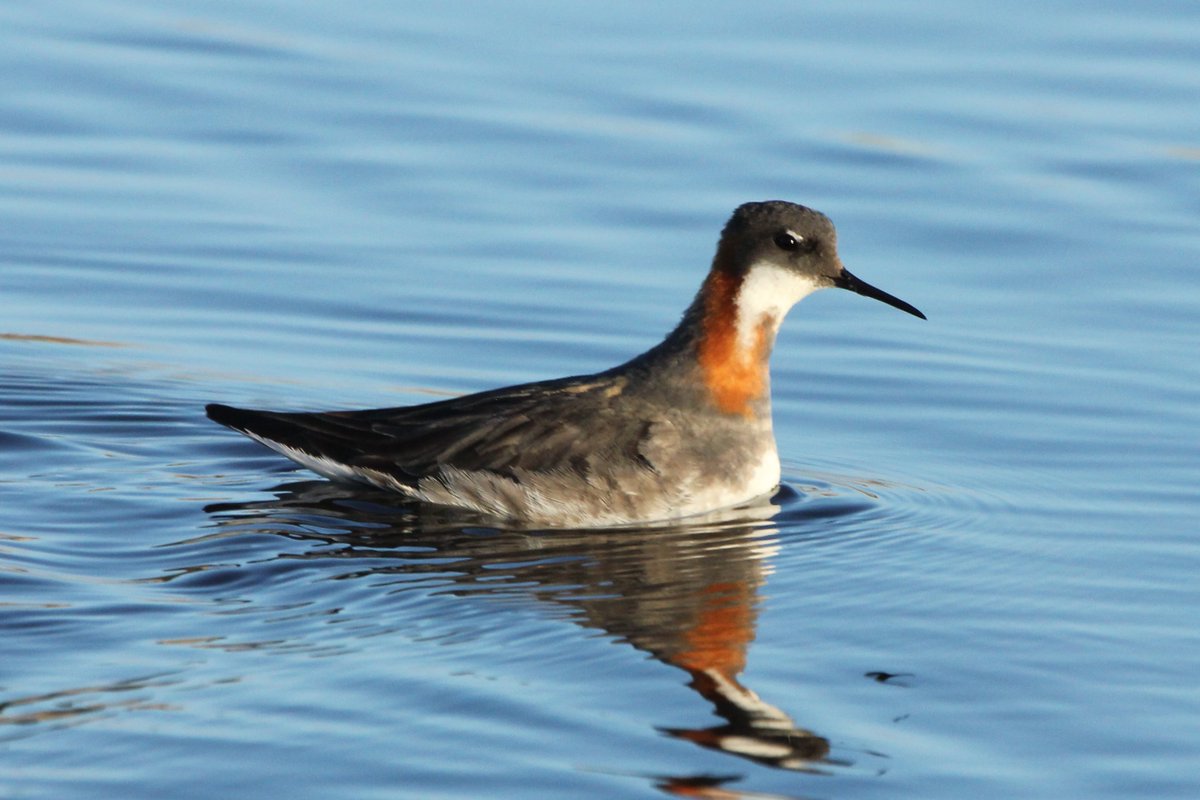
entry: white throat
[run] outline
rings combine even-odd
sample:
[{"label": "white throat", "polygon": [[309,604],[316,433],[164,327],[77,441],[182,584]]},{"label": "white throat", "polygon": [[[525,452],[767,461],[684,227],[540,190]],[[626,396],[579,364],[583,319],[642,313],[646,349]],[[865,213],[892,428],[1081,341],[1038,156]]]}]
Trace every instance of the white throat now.
[{"label": "white throat", "polygon": [[800,300],[822,287],[815,279],[791,271],[770,262],[756,262],[749,269],[739,289],[737,299],[737,329],[738,343],[743,352],[751,352],[756,344],[760,329],[766,322],[773,337],[787,312]]}]

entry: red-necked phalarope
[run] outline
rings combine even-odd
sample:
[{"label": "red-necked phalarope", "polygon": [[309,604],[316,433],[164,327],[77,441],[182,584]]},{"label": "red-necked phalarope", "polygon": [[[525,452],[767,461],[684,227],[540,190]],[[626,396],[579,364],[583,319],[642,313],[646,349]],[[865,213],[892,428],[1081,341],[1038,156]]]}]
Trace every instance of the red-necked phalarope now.
[{"label": "red-necked phalarope", "polygon": [[366,483],[426,502],[469,509],[522,525],[553,527],[586,527],[673,520],[742,504],[774,492],[781,477],[770,408],[769,357],[784,314],[800,299],[821,288],[838,287],[872,297],[924,319],[916,308],[856,278],[839,262],[834,224],[822,213],[787,201],[742,204],[724,227],[710,271],[678,326],[660,344],[622,365],[600,373],[525,384],[414,406],[381,409],[303,413],[248,410],[209,404],[207,416],[258,441],[319,474],[335,480]]}]

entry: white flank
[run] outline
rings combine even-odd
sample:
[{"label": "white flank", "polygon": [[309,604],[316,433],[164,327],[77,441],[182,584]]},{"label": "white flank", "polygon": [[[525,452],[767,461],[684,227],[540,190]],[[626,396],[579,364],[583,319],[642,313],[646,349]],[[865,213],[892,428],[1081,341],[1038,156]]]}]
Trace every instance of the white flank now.
[{"label": "white flank", "polygon": [[763,261],[751,265],[739,289],[737,300],[737,332],[739,345],[744,352],[751,352],[756,344],[759,327],[765,319],[771,320],[772,334],[777,330],[785,315],[795,303],[822,287],[813,278],[799,274],[770,262]]},{"label": "white flank", "polygon": [[371,483],[366,477],[349,466],[321,456],[308,453],[281,443],[258,435],[252,432],[243,430],[246,435],[308,469],[324,477],[339,481],[349,481],[359,483]]}]

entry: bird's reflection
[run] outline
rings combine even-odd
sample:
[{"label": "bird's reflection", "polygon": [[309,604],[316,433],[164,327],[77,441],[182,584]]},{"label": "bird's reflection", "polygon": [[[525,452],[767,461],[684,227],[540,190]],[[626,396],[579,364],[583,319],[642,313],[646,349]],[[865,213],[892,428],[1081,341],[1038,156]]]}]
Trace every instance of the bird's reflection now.
[{"label": "bird's reflection", "polygon": [[[322,547],[311,555],[346,559],[360,556],[374,559],[361,575],[434,572],[453,583],[453,592],[520,595],[564,610],[575,623],[600,630],[690,675],[689,686],[709,704],[723,723],[709,727],[659,727],[670,736],[776,768],[811,771],[832,764],[829,740],[797,724],[790,715],[739,682],[755,632],[759,597],[776,545],[773,505],[754,510],[759,521],[712,519],[692,526],[634,530],[527,532],[503,531],[465,524],[463,517],[430,510],[403,509],[384,504],[392,498],[318,481],[280,486],[275,499],[264,502],[208,506],[219,527],[321,541]],[[659,786],[670,793],[703,796],[693,777],[661,778]],[[380,567],[378,558],[390,556],[388,565]]]}]

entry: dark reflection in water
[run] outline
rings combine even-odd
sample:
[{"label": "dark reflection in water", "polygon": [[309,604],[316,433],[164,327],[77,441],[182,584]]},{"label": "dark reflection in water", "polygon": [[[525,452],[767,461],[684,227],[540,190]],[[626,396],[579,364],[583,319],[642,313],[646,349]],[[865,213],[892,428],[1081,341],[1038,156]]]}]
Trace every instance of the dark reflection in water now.
[{"label": "dark reflection in water", "polygon": [[[51,692],[10,698],[0,703],[0,726],[12,726],[29,729],[27,735],[32,735],[35,729],[45,725],[66,726],[82,723],[97,716],[121,710],[161,710],[167,706],[146,699],[144,692],[177,683],[177,678],[164,675],[154,675],[103,684],[83,686]],[[0,742],[12,741],[21,735],[5,731],[0,733]]]},{"label": "dark reflection in water", "polygon": [[[739,682],[755,632],[759,594],[777,546],[777,527],[770,519],[779,507],[765,505],[756,521],[710,521],[702,525],[637,530],[521,532],[464,526],[462,516],[385,505],[391,498],[318,481],[282,486],[276,499],[263,502],[212,505],[206,508],[226,534],[274,534],[321,544],[292,558],[334,559],[349,567],[339,578],[434,574],[450,584],[441,593],[523,599],[553,608],[581,626],[599,630],[689,674],[689,684],[723,722],[711,727],[659,727],[667,735],[775,768],[814,771],[843,762],[831,759],[828,739],[801,726],[789,714]],[[733,777],[656,776],[659,787],[671,793],[702,797]]]}]

